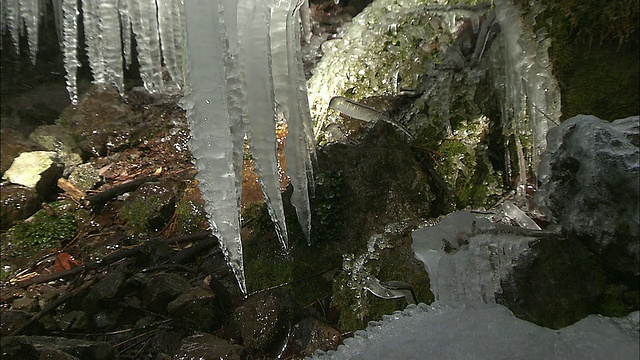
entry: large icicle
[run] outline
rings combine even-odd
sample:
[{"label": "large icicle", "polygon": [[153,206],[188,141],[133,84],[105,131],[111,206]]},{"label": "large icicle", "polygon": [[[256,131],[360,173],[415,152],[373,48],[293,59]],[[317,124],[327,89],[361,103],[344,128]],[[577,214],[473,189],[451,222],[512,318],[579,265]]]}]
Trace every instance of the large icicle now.
[{"label": "large icicle", "polygon": [[164,89],[162,74],[162,69],[158,25],[156,0],[127,0],[127,7],[137,45],[138,57],[140,65],[140,74],[146,89],[151,93],[162,93]]},{"label": "large icicle", "polygon": [[181,45],[182,38],[181,29],[184,25],[181,8],[182,4],[176,0],[157,0],[159,23],[159,30],[162,48],[162,54],[167,69],[176,88],[170,90],[178,92],[182,86],[182,69],[181,58],[177,54],[182,52],[183,43]]},{"label": "large icicle", "polygon": [[101,37],[100,24],[100,0],[84,0],[82,3],[83,21],[87,54],[93,77],[93,82],[96,84],[105,84],[105,72],[100,35]]},{"label": "large icicle", "polygon": [[63,0],[62,4],[63,20],[63,35],[62,46],[64,65],[66,72],[66,80],[67,88],[72,104],[76,105],[78,100],[77,87],[77,73],[78,63],[77,56],[78,20],[79,13],[78,8],[78,0]]},{"label": "large icicle", "polygon": [[99,4],[100,20],[100,46],[102,49],[102,59],[105,73],[109,79],[109,82],[113,84],[121,95],[124,95],[123,67],[122,64],[122,50],[120,18],[118,10],[118,0],[101,0]]},{"label": "large icicle", "polygon": [[274,105],[273,82],[271,75],[269,26],[270,8],[261,0],[248,0],[241,3],[253,3],[248,6],[254,5],[249,13],[246,29],[242,30],[240,40],[242,44],[241,53],[245,69],[247,82],[247,112],[249,127],[248,136],[254,161],[254,168],[259,180],[268,209],[279,239],[286,252],[288,248],[288,241],[287,230],[278,174],[277,147],[275,128],[276,128],[276,117]]},{"label": "large icicle", "polygon": [[233,163],[233,143],[227,101],[226,71],[224,65],[225,48],[223,42],[225,35],[219,16],[219,4],[217,0],[185,0],[185,12],[188,56],[187,62],[189,74],[187,81],[189,94],[182,102],[186,109],[192,136],[190,145],[199,173],[198,178],[214,235],[218,238],[225,257],[234,272],[242,292],[246,294],[246,290],[240,233],[240,217],[235,183],[236,179]]}]

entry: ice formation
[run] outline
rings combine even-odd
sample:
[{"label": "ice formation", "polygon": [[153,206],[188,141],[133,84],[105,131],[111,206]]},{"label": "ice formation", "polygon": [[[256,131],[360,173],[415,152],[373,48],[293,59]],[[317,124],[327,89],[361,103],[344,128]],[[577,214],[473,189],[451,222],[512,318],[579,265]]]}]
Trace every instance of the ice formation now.
[{"label": "ice formation", "polygon": [[[256,169],[271,216],[284,249],[288,250],[288,240],[278,174],[275,128],[278,119],[287,120],[288,134],[286,145],[287,170],[294,188],[292,201],[308,242],[312,223],[308,191],[313,191],[313,164],[315,160],[315,149],[300,50],[300,6],[308,6],[307,2],[292,0],[263,1],[259,0],[188,0],[52,0],[53,9],[64,60],[67,88],[73,105],[78,101],[77,84],[79,21],[82,17],[88,58],[95,84],[99,86],[113,86],[123,94],[123,68],[132,64],[132,43],[134,38],[144,87],[151,93],[183,94],[182,106],[186,109],[192,137],[190,144],[199,173],[197,177],[202,191],[213,232],[217,237],[242,291],[246,294],[240,233],[240,201],[244,137],[247,133]],[[2,0],[1,29],[9,32],[16,49],[21,36],[27,36],[32,61],[36,62],[38,25],[45,14],[45,2],[41,0]]]},{"label": "ice formation", "polygon": [[592,315],[570,326],[557,330],[548,329],[517,318],[505,307],[500,305],[478,303],[472,304],[458,303],[426,305],[422,303],[417,305],[409,305],[405,310],[386,316],[380,322],[371,322],[366,330],[356,332],[354,337],[347,340],[334,351],[316,353],[310,359],[443,359],[637,359],[640,355],[640,346],[638,340],[638,327],[639,313],[635,312],[624,318],[610,318]]},{"label": "ice formation", "polygon": [[520,255],[529,249],[529,244],[537,240],[534,236],[526,236],[516,228],[500,224],[494,224],[486,218],[477,216],[469,211],[459,211],[448,215],[435,225],[415,230],[412,235],[413,241],[412,248],[417,258],[424,263],[430,279],[430,287],[436,301],[467,301],[488,303],[495,302],[495,294],[501,292],[500,282],[510,273],[512,266]]}]

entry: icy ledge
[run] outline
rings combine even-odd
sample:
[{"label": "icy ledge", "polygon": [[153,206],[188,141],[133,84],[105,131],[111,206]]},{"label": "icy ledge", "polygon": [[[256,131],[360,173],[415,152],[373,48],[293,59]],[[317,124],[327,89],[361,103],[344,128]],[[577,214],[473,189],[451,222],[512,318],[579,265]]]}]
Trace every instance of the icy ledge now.
[{"label": "icy ledge", "polygon": [[638,339],[638,324],[640,313],[635,312],[624,318],[610,318],[592,315],[570,326],[557,330],[548,329],[517,318],[504,306],[493,304],[455,302],[447,304],[435,303],[431,306],[423,304],[409,306],[404,310],[383,318],[383,322],[371,322],[365,331],[356,332],[354,338],[348,339],[335,351],[317,353],[309,359],[383,359],[392,357],[396,359],[639,359],[640,347]]}]

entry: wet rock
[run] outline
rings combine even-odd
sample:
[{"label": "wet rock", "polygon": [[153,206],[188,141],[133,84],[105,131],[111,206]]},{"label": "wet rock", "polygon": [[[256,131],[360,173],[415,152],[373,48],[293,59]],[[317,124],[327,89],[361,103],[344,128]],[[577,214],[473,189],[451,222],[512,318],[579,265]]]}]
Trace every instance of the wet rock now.
[{"label": "wet rock", "polygon": [[10,184],[0,187],[0,230],[8,230],[15,222],[25,219],[34,214],[40,208],[40,202],[34,189],[27,188],[19,185]]},{"label": "wet rock", "polygon": [[85,164],[81,164],[73,168],[69,176],[68,180],[73,184],[79,189],[83,191],[91,190],[101,179],[98,170],[91,164],[87,163]]},{"label": "wet rock", "polygon": [[111,360],[117,358],[117,351],[108,342],[94,341],[90,341],[78,339],[70,339],[57,337],[41,336],[12,336],[2,338],[2,347],[3,359],[35,359],[39,358],[44,359],[46,354],[56,354],[65,353],[80,359]]},{"label": "wet rock", "polygon": [[178,193],[180,189],[180,183],[171,179],[153,183],[148,183],[141,186],[133,192],[127,198],[119,211],[120,216],[132,227],[138,231],[144,231],[148,230],[157,231],[162,229],[173,214],[175,210],[175,205],[178,199]]},{"label": "wet rock", "polygon": [[[0,334],[3,339],[20,326],[33,317],[33,314],[23,310],[9,310],[3,308],[0,313]],[[44,326],[39,321],[35,321],[28,325],[24,332],[30,334],[42,334],[44,330]]]},{"label": "wet rock", "polygon": [[191,289],[189,282],[179,275],[166,273],[160,273],[153,276],[143,291],[143,300],[147,308],[151,311],[159,313],[167,313],[167,305],[174,300],[180,295]]},{"label": "wet rock", "polygon": [[60,329],[63,331],[78,332],[82,331],[86,331],[88,326],[88,317],[86,313],[87,312],[75,310],[77,311],[71,311],[63,315],[60,319],[58,324]]},{"label": "wet rock", "polygon": [[58,159],[64,163],[66,169],[70,169],[71,167],[82,163],[82,159],[80,155],[81,151],[77,148],[77,144],[75,140],[68,129],[60,125],[42,125],[35,129],[29,136],[29,140],[37,143],[47,150],[56,152]]},{"label": "wet rock", "polygon": [[640,174],[639,149],[633,140],[638,138],[638,124],[640,120],[638,116],[617,120],[611,123],[589,115],[579,115],[550,130],[547,135],[547,150],[541,155],[540,174],[541,185],[537,194],[536,201],[549,210],[549,215],[556,219],[569,233],[577,236],[591,249],[601,255],[607,266],[623,274],[634,276],[638,276],[640,267],[639,259],[640,249],[639,225],[640,215],[638,201],[640,194],[640,184],[638,180]]},{"label": "wet rock", "polygon": [[309,356],[318,350],[326,351],[336,349],[341,342],[341,335],[339,331],[316,319],[308,317],[302,320],[296,324],[293,333],[294,348],[298,354],[305,356]]},{"label": "wet rock", "polygon": [[90,309],[95,309],[99,307],[101,301],[107,300],[115,298],[122,289],[126,279],[126,274],[120,269],[116,269],[109,273],[100,281],[91,287],[91,289],[84,299],[83,304],[83,308]]},{"label": "wet rock", "polygon": [[277,340],[285,335],[289,325],[293,319],[296,311],[294,303],[288,292],[284,291],[274,291],[269,293],[261,293],[248,298],[241,306],[236,309],[235,315],[240,333],[244,341],[245,347],[254,350],[268,351],[271,346],[275,344]]},{"label": "wet rock", "polygon": [[191,327],[203,331],[214,330],[219,324],[221,316],[216,309],[216,295],[212,290],[201,288],[194,288],[180,295],[173,301],[168,304],[167,309],[170,316],[176,318],[180,318],[189,322]]},{"label": "wet rock", "polygon": [[243,358],[242,355],[244,350],[242,346],[235,344],[233,344],[228,341],[211,334],[200,334],[183,338],[179,351],[174,355],[174,359],[191,359],[214,360],[222,359],[233,360],[238,360]]},{"label": "wet rock", "polygon": [[9,128],[2,128],[0,131],[0,173],[3,174],[12,164],[15,158],[22,154],[20,153],[37,150],[43,150],[39,145],[26,139],[19,131]]},{"label": "wet rock", "polygon": [[124,104],[115,90],[102,90],[95,87],[86,94],[79,102],[78,106],[68,106],[61,115],[61,124],[69,128],[80,141],[78,145],[85,153],[94,156],[101,156],[111,152],[116,151],[124,146],[130,146],[132,127],[133,113],[128,105]]},{"label": "wet rock", "polygon": [[19,155],[14,161],[10,168],[4,173],[3,178],[12,182],[12,183],[22,185],[29,188],[35,188],[39,195],[45,199],[51,198],[51,195],[55,193],[57,188],[56,183],[57,179],[62,175],[63,170],[63,166],[59,161],[55,152],[47,151],[34,151],[30,152],[25,152]]}]

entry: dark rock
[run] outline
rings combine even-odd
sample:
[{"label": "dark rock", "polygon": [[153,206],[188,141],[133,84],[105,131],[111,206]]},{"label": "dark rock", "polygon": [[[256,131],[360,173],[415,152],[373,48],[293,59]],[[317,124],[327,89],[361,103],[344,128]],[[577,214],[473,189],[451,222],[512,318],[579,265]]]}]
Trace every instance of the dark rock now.
[{"label": "dark rock", "polygon": [[8,230],[15,222],[25,219],[34,214],[40,207],[40,203],[35,190],[15,184],[10,184],[0,187],[0,230]]},{"label": "dark rock", "polygon": [[83,191],[91,190],[101,179],[98,170],[91,164],[87,163],[85,164],[81,164],[73,168],[69,176],[68,180],[73,184],[79,189]]},{"label": "dark rock", "polygon": [[[90,341],[78,339],[70,339],[57,337],[41,336],[11,336],[2,338],[2,348],[3,358],[12,359],[44,359],[46,354],[55,354],[60,355],[61,352],[71,355],[79,359],[108,360],[117,359],[117,351],[108,342],[94,341]],[[59,359],[70,359],[67,357],[62,357]]]},{"label": "dark rock", "polygon": [[75,311],[71,311],[63,315],[60,319],[59,324],[59,328],[63,331],[78,332],[82,331],[86,331],[88,326],[88,318],[86,312],[77,310]]},{"label": "dark rock", "polygon": [[228,341],[211,334],[198,334],[183,339],[179,350],[174,356],[175,359],[191,359],[214,360],[221,359],[236,360],[243,359],[242,356],[244,349],[241,345],[233,344]]},{"label": "dark rock", "polygon": [[591,250],[600,254],[607,266],[620,273],[631,276],[638,276],[640,272],[640,242],[639,229],[640,211],[638,204],[640,193],[640,178],[639,147],[632,141],[638,137],[638,116],[609,122],[587,115],[578,115],[551,129],[547,135],[547,150],[541,155],[540,176],[541,185],[536,195],[536,201],[548,210],[550,216],[556,219],[569,233],[578,236]]},{"label": "dark rock", "polygon": [[0,131],[0,173],[2,174],[9,169],[15,158],[24,152],[38,150],[43,150],[43,148],[34,142],[28,140],[19,132],[10,128],[2,128]]},{"label": "dark rock", "polygon": [[167,313],[167,305],[174,300],[180,295],[192,288],[189,282],[179,275],[166,273],[161,273],[154,275],[143,291],[143,300],[147,308],[151,311],[159,313]]},{"label": "dark rock", "polygon": [[268,351],[271,346],[275,344],[277,340],[285,335],[289,325],[295,316],[296,311],[294,303],[288,292],[284,291],[274,291],[267,293],[260,293],[248,298],[241,306],[236,309],[235,315],[240,333],[244,341],[244,346],[252,350]]},{"label": "dark rock", "polygon": [[176,318],[180,318],[189,322],[193,328],[204,331],[215,330],[220,321],[221,314],[219,314],[216,308],[216,294],[211,290],[198,287],[190,290],[180,295],[173,301],[168,304],[167,308],[170,316]]},{"label": "dark rock", "polygon": [[105,277],[96,284],[92,286],[90,291],[85,297],[83,303],[83,307],[90,310],[98,309],[101,301],[115,298],[122,289],[126,279],[126,274],[120,269],[115,269],[107,274]]},{"label": "dark rock", "polygon": [[[28,320],[34,315],[24,310],[10,310],[2,308],[0,315],[0,334],[2,338],[4,338]],[[33,321],[24,331],[25,333],[34,334],[42,334],[44,330],[44,326],[38,321]]]},{"label": "dark rock", "polygon": [[305,356],[309,356],[318,350],[326,351],[336,349],[341,342],[341,335],[339,331],[324,323],[323,322],[313,318],[305,318],[295,325],[293,333],[293,340],[295,345],[296,353]]}]

